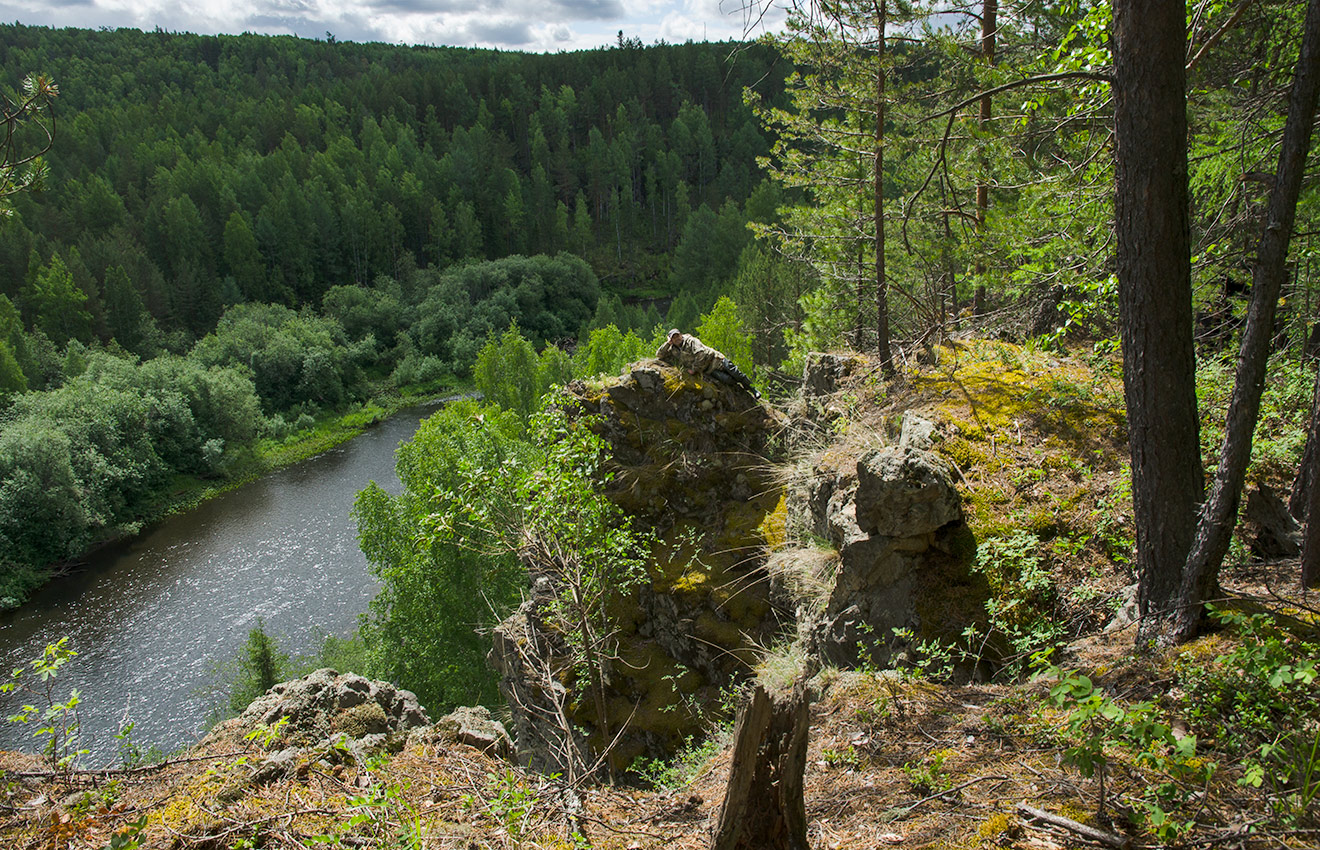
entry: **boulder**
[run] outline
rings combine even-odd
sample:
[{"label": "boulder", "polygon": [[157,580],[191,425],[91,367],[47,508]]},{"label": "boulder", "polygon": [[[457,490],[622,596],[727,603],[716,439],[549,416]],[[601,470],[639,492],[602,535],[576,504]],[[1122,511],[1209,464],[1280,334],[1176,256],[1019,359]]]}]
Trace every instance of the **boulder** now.
[{"label": "boulder", "polygon": [[854,462],[827,449],[813,465],[804,479],[791,483],[787,502],[789,526],[828,540],[838,552],[838,560],[817,604],[797,607],[800,612],[811,611],[814,618],[798,625],[808,650],[825,663],[846,667],[862,664],[885,665],[901,647],[894,630],[909,630],[916,638],[954,640],[968,624],[984,619],[985,578],[969,570],[976,547],[963,518],[960,498],[943,460],[921,447],[933,436],[934,428],[926,419],[904,416],[904,435],[899,446],[870,449]]},{"label": "boulder", "polygon": [[916,413],[908,412],[903,415],[902,420],[899,448],[904,449],[931,450],[934,445],[934,436],[937,428],[932,421]]},{"label": "boulder", "polygon": [[1297,557],[1301,555],[1303,538],[1300,525],[1290,514],[1285,504],[1269,485],[1259,484],[1248,493],[1243,514],[1243,518],[1250,540],[1250,551],[1257,559],[1268,560]]},{"label": "boulder", "polygon": [[489,710],[481,706],[459,708],[438,720],[434,727],[444,739],[467,745],[497,757],[511,760],[514,756],[514,745],[503,723],[492,718]]},{"label": "boulder", "polygon": [[885,448],[867,453],[857,464],[856,520],[863,532],[894,537],[911,537],[930,533],[962,518],[961,501],[945,461],[928,451],[910,448]]},{"label": "boulder", "polygon": [[394,735],[430,723],[415,695],[386,682],[370,680],[355,674],[341,674],[329,668],[323,668],[298,679],[276,685],[248,706],[235,722],[244,729],[254,729],[260,724],[272,729],[282,720],[286,721],[284,736],[294,741],[317,742],[339,732],[355,740],[376,734]]},{"label": "boulder", "polygon": [[806,357],[804,368],[803,396],[817,399],[831,395],[838,390],[844,379],[858,373],[865,364],[864,360],[856,354],[836,354],[817,352],[809,352]]}]

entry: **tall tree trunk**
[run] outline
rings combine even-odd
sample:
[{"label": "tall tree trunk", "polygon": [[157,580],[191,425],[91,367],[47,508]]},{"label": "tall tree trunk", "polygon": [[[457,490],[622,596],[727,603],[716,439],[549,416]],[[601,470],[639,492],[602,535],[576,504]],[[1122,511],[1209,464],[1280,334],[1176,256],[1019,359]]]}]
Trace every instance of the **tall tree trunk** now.
[{"label": "tall tree trunk", "polygon": [[[982,243],[978,248],[975,270],[977,279],[973,303],[974,314],[979,315],[985,311],[986,289],[983,278],[986,268],[984,257],[984,231],[989,202],[988,163],[983,155],[976,190],[976,212],[975,225],[978,238]],[[981,35],[980,54],[985,64],[993,66],[995,58],[996,46],[998,0],[984,0],[981,19]],[[982,135],[987,131],[992,115],[992,97],[988,94],[981,97],[979,106],[978,129]]]},{"label": "tall tree trunk", "polygon": [[1116,0],[1114,4],[1116,219],[1120,319],[1137,546],[1138,598],[1142,619],[1139,640],[1149,640],[1177,599],[1182,571],[1195,534],[1196,513],[1203,491],[1196,398],[1190,275],[1185,88],[1185,7],[1161,0]]},{"label": "tall tree trunk", "polygon": [[885,258],[885,228],[883,198],[884,176],[885,73],[886,46],[887,0],[880,0],[876,3],[877,27],[876,114],[873,185],[874,191],[874,245],[875,259],[877,348],[883,373],[887,376],[894,375],[890,336],[887,280]]},{"label": "tall tree trunk", "polygon": [[1286,261],[1320,88],[1320,0],[1309,0],[1303,39],[1293,83],[1275,182],[1269,198],[1266,223],[1258,244],[1248,316],[1242,338],[1224,440],[1210,494],[1202,509],[1195,541],[1182,575],[1178,614],[1170,638],[1177,642],[1193,638],[1203,617],[1203,603],[1216,586],[1218,571],[1230,544],[1251,449],[1273,336],[1276,307],[1286,274]]},{"label": "tall tree trunk", "polygon": [[[1305,534],[1302,557],[1302,585],[1308,588],[1320,586],[1320,487],[1312,486],[1306,489],[1304,510],[1301,517],[1294,512],[1295,517],[1305,521]],[[1308,452],[1303,457],[1297,480],[1305,475],[1314,482],[1320,474],[1320,451],[1313,450],[1320,444],[1320,371],[1318,371],[1315,385],[1307,439]]]},{"label": "tall tree trunk", "polygon": [[[951,248],[953,238],[949,218],[949,214],[946,209],[942,215],[944,238],[942,249],[942,258],[945,269],[944,291],[939,298],[940,306],[941,336],[946,335],[949,329],[957,330],[959,308],[956,277],[953,262]],[[945,292],[948,298],[948,310],[946,311]]]},{"label": "tall tree trunk", "polygon": [[759,683],[750,702],[741,712],[736,724],[729,779],[711,850],[808,850],[803,783],[806,758],[809,703],[804,682],[799,682],[788,696],[772,696]]},{"label": "tall tree trunk", "polygon": [[[1290,515],[1301,523],[1306,517],[1309,495],[1311,488],[1310,483],[1315,476],[1316,469],[1320,467],[1320,435],[1313,426],[1308,433],[1298,471],[1290,492],[1288,507]],[[1320,380],[1320,372],[1316,376]]]}]

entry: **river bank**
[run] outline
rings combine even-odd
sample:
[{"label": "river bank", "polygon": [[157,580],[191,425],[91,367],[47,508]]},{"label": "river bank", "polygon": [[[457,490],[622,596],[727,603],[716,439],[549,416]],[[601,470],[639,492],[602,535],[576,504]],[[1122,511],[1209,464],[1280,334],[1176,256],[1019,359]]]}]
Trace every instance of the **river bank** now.
[{"label": "river bank", "polygon": [[317,418],[314,425],[279,438],[261,437],[251,444],[239,448],[227,462],[221,478],[181,474],[174,478],[133,522],[120,525],[75,558],[50,564],[33,574],[21,597],[7,596],[0,597],[0,613],[21,608],[40,590],[81,570],[99,553],[128,543],[155,525],[173,516],[194,510],[205,502],[345,443],[405,409],[448,401],[472,393],[471,387],[453,383],[429,387],[414,393],[402,393],[392,387],[383,388],[366,401]]},{"label": "river bank", "polygon": [[[284,447],[284,466],[241,485],[235,483],[186,511],[181,510],[146,527],[141,533],[91,554],[79,569],[35,592],[23,607],[0,614],[0,670],[24,667],[47,646],[65,637],[77,656],[61,669],[55,688],[63,696],[76,687],[80,696],[79,717],[88,765],[115,763],[118,733],[132,721],[134,745],[169,752],[189,744],[213,721],[218,703],[227,700],[223,665],[240,652],[251,630],[259,624],[294,658],[314,654],[328,637],[345,638],[355,630],[379,588],[360,550],[351,511],[358,492],[372,480],[388,491],[396,492],[395,451],[448,394],[403,409],[389,417],[326,418],[319,442],[310,433]],[[0,749],[33,749],[32,729],[0,723]],[[11,695],[0,694],[0,718],[16,711]],[[357,430],[359,436],[329,445],[330,438]],[[292,462],[299,447],[305,453],[320,449],[300,462]]]}]

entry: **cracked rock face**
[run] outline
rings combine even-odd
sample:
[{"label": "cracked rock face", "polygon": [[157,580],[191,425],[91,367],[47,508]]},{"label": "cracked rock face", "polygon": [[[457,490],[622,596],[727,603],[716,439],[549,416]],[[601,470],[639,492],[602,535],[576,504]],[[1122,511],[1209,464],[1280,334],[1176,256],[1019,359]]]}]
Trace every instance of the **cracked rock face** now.
[{"label": "cracked rock face", "polygon": [[370,680],[355,674],[341,674],[329,668],[323,668],[298,679],[278,684],[252,702],[235,722],[246,728],[254,728],[261,724],[271,728],[285,718],[289,737],[302,740],[318,740],[342,732],[352,740],[375,734],[398,734],[430,723],[413,692],[399,689],[387,682]]},{"label": "cracked rock face", "polygon": [[867,453],[857,464],[858,485],[855,500],[855,517],[860,530],[869,534],[903,538],[927,534],[962,518],[961,500],[954,486],[947,465],[936,455],[920,449],[886,448]]},{"label": "cracked rock face", "polygon": [[812,621],[799,624],[809,651],[826,663],[847,667],[863,664],[887,665],[892,654],[902,649],[894,630],[908,629],[916,638],[956,635],[982,610],[976,596],[983,579],[969,572],[975,545],[963,519],[961,501],[946,463],[928,449],[933,426],[916,416],[909,427],[906,417],[900,446],[878,448],[864,453],[855,465],[821,464],[789,494],[789,523],[830,541],[838,553],[837,566],[824,599]]}]

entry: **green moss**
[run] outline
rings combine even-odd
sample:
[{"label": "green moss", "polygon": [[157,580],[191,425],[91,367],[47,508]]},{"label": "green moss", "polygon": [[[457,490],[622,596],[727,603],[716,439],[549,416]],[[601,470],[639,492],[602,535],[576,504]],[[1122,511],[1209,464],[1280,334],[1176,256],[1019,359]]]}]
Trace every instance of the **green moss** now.
[{"label": "green moss", "polygon": [[370,734],[382,733],[388,731],[388,720],[383,709],[379,704],[370,701],[350,708],[336,715],[331,723],[333,731],[346,733],[350,738],[357,739]]}]

